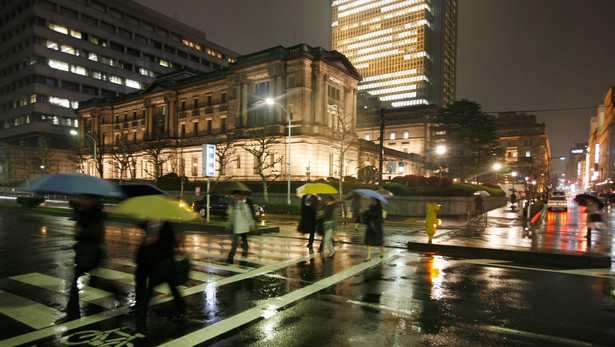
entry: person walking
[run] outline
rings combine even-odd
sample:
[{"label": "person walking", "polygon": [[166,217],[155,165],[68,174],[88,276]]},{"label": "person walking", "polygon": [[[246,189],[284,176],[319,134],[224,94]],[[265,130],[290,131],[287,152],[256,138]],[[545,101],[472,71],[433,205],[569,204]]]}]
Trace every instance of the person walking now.
[{"label": "person walking", "polygon": [[369,209],[362,214],[362,218],[365,224],[367,225],[365,235],[365,243],[367,247],[367,254],[364,261],[371,261],[371,256],[372,246],[380,246],[380,258],[384,257],[383,238],[383,215],[382,213],[383,209],[381,203],[376,199],[371,199]]},{"label": "person walking", "polygon": [[590,242],[591,238],[591,233],[592,229],[596,229],[602,221],[602,217],[601,212],[602,206],[600,202],[596,200],[591,198],[587,198],[585,207],[587,232],[586,237]]},{"label": "person walking", "polygon": [[516,207],[517,195],[514,193],[516,192],[512,192],[510,196],[511,208],[515,209],[514,208]]},{"label": "person walking", "polygon": [[135,274],[135,298],[136,302],[134,306],[137,328],[141,330],[145,329],[147,310],[151,297],[156,286],[166,282],[170,289],[174,299],[176,314],[181,317],[186,314],[186,305],[173,280],[175,259],[175,250],[180,247],[173,228],[170,222],[151,220],[140,225],[145,231],[145,235],[137,252],[136,261],[137,266]]},{"label": "person walking", "polygon": [[353,192],[351,198],[351,210],[353,218],[354,226],[354,231],[357,232],[361,221],[361,197],[359,193]]},{"label": "person walking", "polygon": [[301,215],[298,227],[298,231],[305,234],[309,234],[309,238],[307,246],[311,254],[313,251],[313,246],[317,223],[317,218],[318,196],[311,194],[307,194],[302,196],[301,203]]},{"label": "person walking", "polygon": [[[74,229],[74,237],[77,242],[72,246],[75,252],[73,276],[71,282],[65,316],[54,323],[59,324],[80,318],[78,280],[82,276],[98,267],[103,259],[105,254],[104,246],[105,240],[105,226],[106,214],[102,211],[103,205],[99,197],[91,195],[78,195],[74,219],[76,221]],[[117,300],[119,296],[119,289],[114,287],[108,289],[115,294]]]},{"label": "person walking", "polygon": [[229,215],[226,229],[233,234],[232,246],[227,259],[227,263],[232,264],[239,242],[240,236],[242,241],[243,257],[247,256],[248,248],[248,243],[247,236],[249,231],[257,229],[250,204],[246,199],[245,193],[240,191],[234,191],[231,197],[232,202],[229,206]]},{"label": "person walking", "polygon": [[335,250],[333,244],[332,236],[336,228],[336,220],[335,220],[337,204],[333,196],[328,196],[323,203],[319,212],[320,216],[319,220],[322,224],[323,230],[323,238],[321,244],[321,246],[319,250],[322,256],[324,256],[326,251],[329,250],[329,256],[333,256],[335,254]]}]

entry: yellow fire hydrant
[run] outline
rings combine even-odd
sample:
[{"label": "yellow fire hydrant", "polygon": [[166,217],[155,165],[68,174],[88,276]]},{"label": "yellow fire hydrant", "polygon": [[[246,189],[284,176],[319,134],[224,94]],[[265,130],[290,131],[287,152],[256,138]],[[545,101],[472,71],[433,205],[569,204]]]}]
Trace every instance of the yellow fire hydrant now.
[{"label": "yellow fire hydrant", "polygon": [[437,219],[437,211],[441,210],[441,205],[433,203],[426,203],[426,233],[428,236],[428,243],[432,243],[432,240],[438,226],[442,224],[442,221],[439,219]]}]

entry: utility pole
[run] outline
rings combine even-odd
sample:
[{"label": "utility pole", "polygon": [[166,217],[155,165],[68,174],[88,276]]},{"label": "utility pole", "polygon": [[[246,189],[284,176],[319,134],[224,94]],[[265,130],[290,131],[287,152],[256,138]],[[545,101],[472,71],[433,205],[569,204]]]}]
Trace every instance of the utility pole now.
[{"label": "utility pole", "polygon": [[381,107],[380,114],[380,118],[379,141],[379,188],[383,189],[383,156],[384,126],[385,128],[384,121],[384,117],[385,109]]}]

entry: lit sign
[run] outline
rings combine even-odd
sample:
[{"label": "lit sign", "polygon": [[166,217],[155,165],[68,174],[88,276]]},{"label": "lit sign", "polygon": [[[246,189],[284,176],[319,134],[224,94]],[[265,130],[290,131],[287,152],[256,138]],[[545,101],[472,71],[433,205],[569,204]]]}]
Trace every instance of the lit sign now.
[{"label": "lit sign", "polygon": [[215,176],[215,145],[207,144],[202,145],[203,149],[203,165],[202,172],[203,176],[212,177],[210,176]]},{"label": "lit sign", "polygon": [[600,144],[595,144],[595,148],[594,163],[599,163],[600,159]]},{"label": "lit sign", "polygon": [[582,149],[575,149],[570,151],[572,152],[570,153],[577,154],[583,154],[584,152],[584,150]]}]

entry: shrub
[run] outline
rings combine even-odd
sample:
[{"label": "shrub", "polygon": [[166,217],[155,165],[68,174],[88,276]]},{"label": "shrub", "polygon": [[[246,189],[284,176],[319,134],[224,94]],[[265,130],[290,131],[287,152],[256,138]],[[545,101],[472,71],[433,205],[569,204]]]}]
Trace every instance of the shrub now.
[{"label": "shrub", "polygon": [[44,203],[46,198],[42,197],[34,196],[32,197],[18,197],[16,201],[19,204],[26,207],[36,207]]},{"label": "shrub", "polygon": [[265,210],[265,214],[291,214],[296,215],[300,214],[300,206],[296,205],[279,204],[275,204],[271,203],[272,204],[266,204],[264,208]]}]

